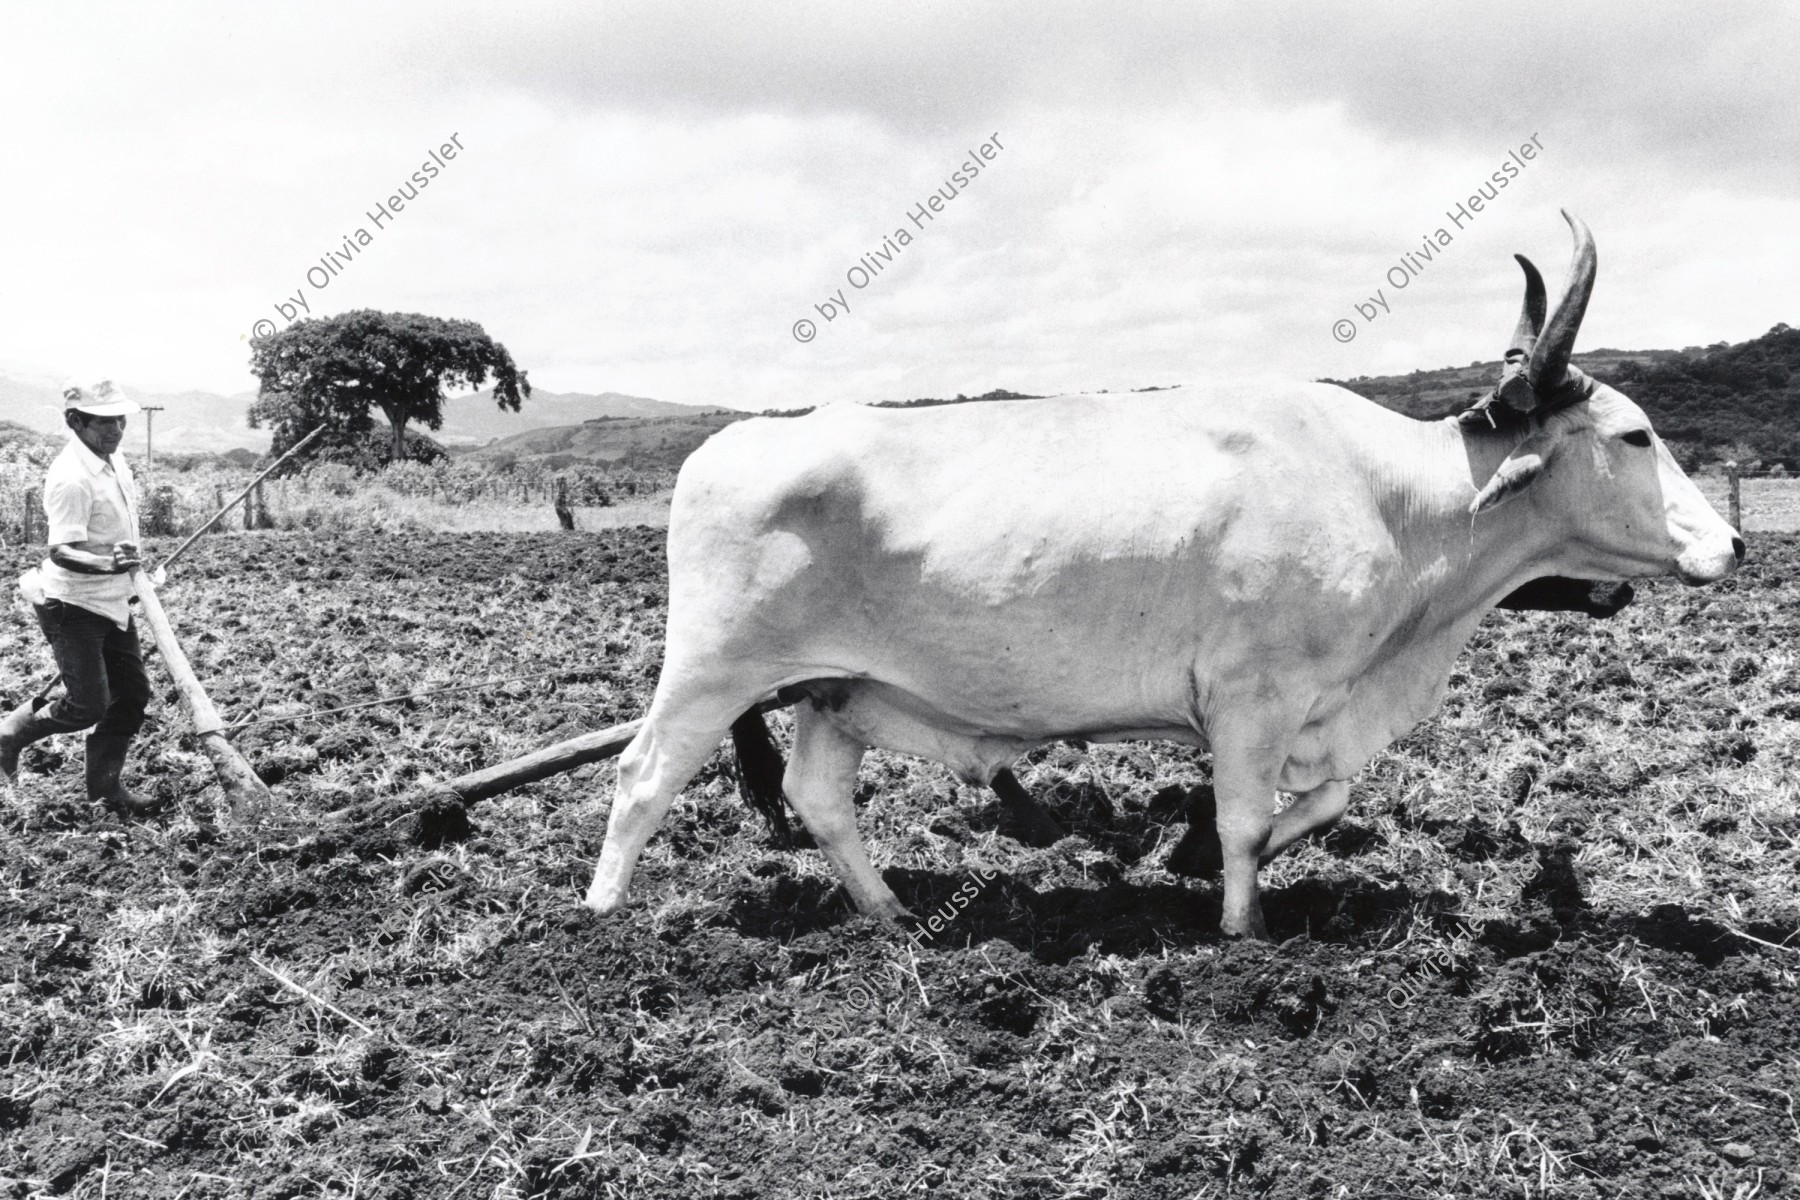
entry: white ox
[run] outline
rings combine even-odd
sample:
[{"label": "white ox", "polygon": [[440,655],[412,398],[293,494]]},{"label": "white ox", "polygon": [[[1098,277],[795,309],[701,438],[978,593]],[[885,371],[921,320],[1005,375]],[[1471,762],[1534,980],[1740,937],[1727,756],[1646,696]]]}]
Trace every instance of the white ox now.
[{"label": "white ox", "polygon": [[[1462,418],[1417,422],[1334,386],[1205,387],[903,410],[839,407],[796,419],[747,420],[722,431],[688,459],[676,487],[669,531],[670,596],[665,663],[644,727],[622,756],[605,843],[585,904],[604,915],[623,906],[636,859],[672,801],[745,710],[796,684],[813,700],[799,705],[784,791],[861,911],[896,918],[906,910],[872,866],[856,830],[852,788],[865,749],[876,746],[942,762],[968,782],[986,784],[1021,755],[1052,740],[1169,739],[1211,749],[1224,874],[1223,931],[1266,937],[1257,884],[1258,863],[1340,817],[1357,770],[1439,705],[1455,658],[1486,611],[1523,583],[1547,575],[1610,581],[1672,574],[1693,585],[1730,576],[1745,548],[1666,451],[1637,404],[1568,364],[1594,275],[1594,245],[1585,224],[1565,213],[1577,243],[1566,292],[1546,327],[1543,280],[1527,260],[1525,307],[1496,393]],[[1278,789],[1297,798],[1276,815]]]}]

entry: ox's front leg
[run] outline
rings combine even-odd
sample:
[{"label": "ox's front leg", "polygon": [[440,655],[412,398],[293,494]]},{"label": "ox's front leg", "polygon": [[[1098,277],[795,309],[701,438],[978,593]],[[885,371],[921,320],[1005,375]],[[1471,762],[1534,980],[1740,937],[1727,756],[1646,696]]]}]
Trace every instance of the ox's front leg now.
[{"label": "ox's front leg", "polygon": [[1269,939],[1261,907],[1257,874],[1259,862],[1268,853],[1275,825],[1274,808],[1276,778],[1287,757],[1287,739],[1274,731],[1266,728],[1223,731],[1214,736],[1214,786],[1217,804],[1216,824],[1222,853],[1224,894],[1221,930],[1228,936],[1247,936],[1265,940]]},{"label": "ox's front leg", "polygon": [[862,742],[842,731],[809,702],[796,707],[793,750],[782,786],[790,802],[861,913],[894,920],[910,914],[875,870],[858,835],[853,797],[857,773],[866,748]]}]

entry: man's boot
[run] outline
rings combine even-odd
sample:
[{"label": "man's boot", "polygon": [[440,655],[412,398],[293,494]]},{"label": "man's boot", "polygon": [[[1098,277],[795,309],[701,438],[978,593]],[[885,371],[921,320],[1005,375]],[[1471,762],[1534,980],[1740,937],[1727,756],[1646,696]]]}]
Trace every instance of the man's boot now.
[{"label": "man's boot", "polygon": [[28,700],[8,714],[0,723],[0,776],[10,788],[18,772],[20,754],[25,747],[62,730],[59,725],[41,716],[35,702]]},{"label": "man's boot", "polygon": [[137,795],[123,785],[121,776],[131,737],[116,735],[93,735],[86,738],[86,785],[88,798],[111,810],[129,815],[140,815],[155,812],[160,805],[153,799]]}]

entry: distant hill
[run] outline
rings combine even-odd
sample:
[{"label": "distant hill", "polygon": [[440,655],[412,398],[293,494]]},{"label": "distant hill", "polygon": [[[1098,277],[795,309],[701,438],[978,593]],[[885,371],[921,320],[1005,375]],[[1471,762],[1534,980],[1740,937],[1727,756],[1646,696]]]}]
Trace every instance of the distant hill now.
[{"label": "distant hill", "polygon": [[1788,472],[1800,471],[1800,332],[1781,323],[1759,338],[1735,345],[1722,343],[1698,353],[1675,356],[1646,364],[1623,364],[1607,379],[1645,407],[1664,440],[1698,447],[1705,459],[1735,458],[1749,470],[1781,464]]},{"label": "distant hill", "polygon": [[[1320,381],[1337,384],[1395,410],[1419,419],[1433,420],[1458,412],[1491,392],[1500,375],[1501,360],[1474,362],[1465,367],[1445,367],[1391,376],[1364,376],[1351,379],[1324,379]],[[1681,351],[1618,351],[1605,349],[1573,355],[1574,363],[1590,374],[1608,379],[1626,364],[1644,365],[1681,357]]]},{"label": "distant hill", "polygon": [[[124,392],[139,403],[164,409],[149,416],[156,451],[222,453],[239,447],[263,453],[271,442],[269,432],[249,429],[245,415],[255,394],[247,392],[226,396],[196,390],[173,393],[152,392],[120,380]],[[64,427],[59,381],[45,378],[0,376],[0,414],[38,432],[61,436]],[[125,447],[131,453],[143,452],[145,417],[132,420]]]},{"label": "distant hill", "polygon": [[[1778,466],[1800,472],[1800,332],[1779,324],[1763,336],[1744,343],[1673,350],[1596,349],[1573,356],[1583,370],[1620,389],[1643,406],[1679,460],[1689,469],[1730,457],[1752,472]],[[554,468],[581,462],[599,463],[611,469],[672,470],[717,429],[750,415],[795,417],[812,410],[792,409],[753,414],[716,412],[642,420],[589,420],[581,425],[532,430],[490,443],[470,454],[489,461],[536,462]],[[1418,419],[1435,419],[1460,411],[1490,392],[1499,375],[1501,362],[1494,360],[1401,375],[1329,381]],[[878,407],[910,408],[942,404],[1030,399],[1020,393],[996,390],[980,396],[879,402]]]},{"label": "distant hill", "polygon": [[[1574,355],[1581,369],[1619,388],[1643,406],[1685,467],[1734,457],[1749,470],[1779,466],[1800,472],[1800,331],[1781,324],[1749,342],[1673,350],[1593,350]],[[501,411],[486,392],[450,398],[441,431],[418,430],[445,447],[479,461],[536,463],[553,468],[587,462],[618,470],[664,472],[674,469],[708,436],[751,413],[679,404],[617,393],[558,393],[536,390],[518,413]],[[154,425],[157,453],[266,451],[270,434],[248,428],[244,418],[253,393],[222,396],[204,392],[150,393],[124,386],[141,403],[163,405]],[[1498,360],[1392,376],[1329,380],[1407,415],[1430,420],[1460,410],[1490,391],[1500,371]],[[0,376],[0,416],[42,433],[60,435],[63,428],[57,382],[40,378]],[[884,408],[1023,399],[1020,393],[996,391],[981,396],[879,402]],[[134,424],[126,449],[141,454],[141,426]],[[795,416],[809,410],[797,408],[762,415]]]},{"label": "distant hill", "polygon": [[469,460],[499,465],[509,463],[534,463],[554,469],[578,463],[594,463],[615,471],[666,472],[677,468],[694,449],[720,429],[752,414],[717,411],[651,418],[601,417],[578,424],[516,433],[466,453]]},{"label": "distant hill", "polygon": [[43,467],[62,449],[65,438],[43,433],[10,420],[0,419],[0,465],[20,464],[32,467]]},{"label": "distant hill", "polygon": [[[524,402],[518,414],[499,409],[487,391],[447,399],[444,428],[429,435],[448,448],[467,448],[527,431],[576,424],[595,418],[655,418],[696,415],[715,410],[611,392],[599,394],[555,393],[539,389]],[[237,448],[264,454],[272,440],[268,430],[250,430],[246,416],[254,391],[223,395],[197,390],[168,393],[148,391],[121,380],[125,392],[141,404],[162,407],[150,420],[157,453],[223,453]],[[42,433],[60,435],[64,428],[59,380],[40,376],[0,374],[0,416]],[[127,439],[127,451],[142,453],[145,418],[134,418]]]},{"label": "distant hill", "polygon": [[[664,474],[674,471],[699,445],[725,426],[753,415],[795,417],[811,412],[811,408],[773,410],[760,414],[729,410],[703,410],[653,401],[642,402],[670,412],[641,418],[608,415],[585,420],[581,424],[538,429],[514,434],[466,452],[470,460],[494,463],[532,463],[554,469],[581,463],[598,464],[609,470]],[[878,402],[875,407],[918,407],[977,401],[1029,399],[1021,394],[997,389],[982,396]],[[434,434],[447,445],[455,445],[448,438]],[[445,432],[451,431],[447,418]]]},{"label": "distant hill", "polygon": [[433,439],[448,447],[471,447],[533,431],[576,425],[593,419],[691,417],[716,410],[611,392],[599,394],[557,393],[535,388],[517,413],[501,410],[487,391],[447,399],[442,430],[430,432]]},{"label": "distant hill", "polygon": [[[1661,436],[1687,468],[1732,457],[1751,470],[1781,466],[1789,472],[1800,470],[1800,331],[1779,323],[1763,336],[1742,343],[1674,350],[1629,351],[1602,348],[1572,356],[1583,371],[1619,389],[1643,407]],[[1500,375],[1499,360],[1395,376],[1330,380],[1386,406],[1424,420],[1459,411],[1489,392]]]}]

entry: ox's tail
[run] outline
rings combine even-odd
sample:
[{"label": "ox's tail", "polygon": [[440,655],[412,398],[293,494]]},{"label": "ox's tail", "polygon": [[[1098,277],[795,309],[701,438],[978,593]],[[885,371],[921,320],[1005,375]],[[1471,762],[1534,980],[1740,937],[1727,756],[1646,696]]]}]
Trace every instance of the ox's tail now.
[{"label": "ox's tail", "polygon": [[786,814],[787,806],[782,785],[785,765],[780,751],[775,744],[761,710],[752,708],[730,726],[738,765],[739,788],[744,800],[759,812],[767,822],[777,845],[789,849],[794,842]]}]

